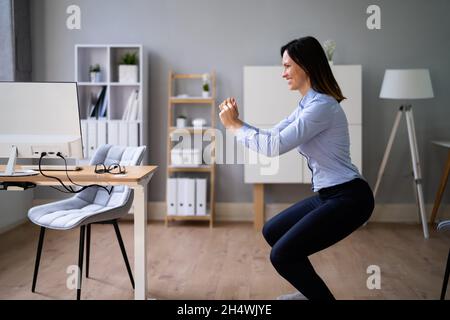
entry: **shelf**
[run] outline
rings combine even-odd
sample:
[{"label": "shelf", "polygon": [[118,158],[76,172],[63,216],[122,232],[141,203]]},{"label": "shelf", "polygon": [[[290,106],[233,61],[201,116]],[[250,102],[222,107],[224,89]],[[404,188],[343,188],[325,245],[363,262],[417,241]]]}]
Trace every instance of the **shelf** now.
[{"label": "shelf", "polygon": [[172,78],[177,79],[201,79],[203,78],[203,74],[176,74],[172,76],[174,77]]},{"label": "shelf", "polygon": [[170,103],[175,104],[212,104],[214,103],[214,99],[212,98],[205,98],[197,97],[183,98],[171,97],[170,99]]},{"label": "shelf", "polygon": [[106,86],[109,84],[105,82],[78,82],[77,85],[80,86]]},{"label": "shelf", "polygon": [[[169,221],[208,221],[211,229],[215,218],[215,156],[216,138],[215,125],[216,111],[215,107],[216,85],[216,81],[215,72],[209,73],[210,88],[211,90],[208,97],[201,96],[200,92],[189,91],[185,91],[189,86],[181,90],[182,87],[178,88],[183,94],[175,90],[177,79],[186,79],[179,82],[186,81],[185,85],[189,85],[188,80],[194,80],[198,84],[198,80],[202,81],[204,77],[204,73],[190,74],[174,74],[171,70],[169,73],[168,89],[167,146],[167,178],[206,178],[206,190],[209,201],[209,210],[206,211],[206,215],[168,215],[166,211],[165,221],[167,226]],[[193,135],[195,145],[195,139],[204,136],[211,137],[214,153],[211,154],[211,158],[203,164],[198,166],[176,165],[171,161],[171,152],[173,144],[180,141],[174,141],[178,135],[184,138],[192,138]],[[207,121],[204,126],[200,127],[189,126],[189,127],[178,128],[175,121],[177,114],[183,111],[188,117],[194,119],[199,117],[203,118]],[[209,117],[204,114],[209,113]],[[202,152],[204,147],[202,142]]]},{"label": "shelf", "polygon": [[110,82],[112,83],[108,83],[112,86],[140,86],[140,83],[126,83],[114,82]]},{"label": "shelf", "polygon": [[191,215],[187,216],[177,215],[167,215],[167,220],[170,221],[185,221],[189,220],[200,221],[208,221],[211,219],[211,215],[209,214],[205,215]]},{"label": "shelf", "polygon": [[190,166],[179,166],[169,165],[168,167],[168,171],[171,172],[211,172],[214,166],[210,165]]},{"label": "shelf", "polygon": [[187,131],[191,133],[203,133],[203,131],[211,130],[215,128],[211,127],[187,127],[183,128],[171,127],[169,129],[170,134],[178,131]]}]

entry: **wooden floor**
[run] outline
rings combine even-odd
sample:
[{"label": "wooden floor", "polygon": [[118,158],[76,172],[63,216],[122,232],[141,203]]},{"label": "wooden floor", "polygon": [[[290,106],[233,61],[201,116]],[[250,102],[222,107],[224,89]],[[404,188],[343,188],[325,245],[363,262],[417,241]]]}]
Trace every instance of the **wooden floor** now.
[{"label": "wooden floor", "polygon": [[[175,223],[167,229],[162,223],[149,223],[149,296],[159,299],[272,299],[281,294],[290,292],[294,289],[275,272],[268,259],[270,250],[260,234],[254,231],[251,224],[241,223],[223,223],[210,230],[205,223]],[[433,231],[429,240],[423,240],[420,226],[371,223],[334,246],[311,256],[312,263],[338,299],[438,299],[450,242],[450,237]],[[68,266],[77,264],[79,229],[71,231],[47,231],[36,294],[30,292],[39,228],[28,223],[0,236],[0,299],[75,299],[75,291],[67,289],[66,282],[69,275],[66,271]],[[83,278],[82,299],[133,299],[133,293],[112,225],[93,225],[92,232],[90,279]],[[368,290],[366,284],[368,275],[366,271],[369,265],[378,265],[381,269],[381,290]],[[131,222],[122,222],[120,226],[131,263],[133,267],[133,226]]]}]

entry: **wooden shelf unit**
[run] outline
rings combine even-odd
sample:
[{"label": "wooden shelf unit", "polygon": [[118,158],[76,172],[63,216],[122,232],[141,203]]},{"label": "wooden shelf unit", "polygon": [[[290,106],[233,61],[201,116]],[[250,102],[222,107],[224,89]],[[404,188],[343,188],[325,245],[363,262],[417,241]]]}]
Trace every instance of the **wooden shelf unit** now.
[{"label": "wooden shelf unit", "polygon": [[[165,221],[166,227],[170,221],[209,221],[210,228],[213,227],[215,212],[215,153],[216,143],[214,134],[216,113],[215,107],[216,89],[216,76],[214,71],[209,73],[210,85],[210,97],[206,98],[200,97],[176,97],[174,94],[175,80],[202,80],[204,74],[176,74],[170,71],[168,81],[168,94],[167,151],[167,179],[177,173],[184,173],[188,174],[205,173],[209,175],[209,182],[207,186],[209,189],[209,201],[207,205],[207,215],[168,215],[166,211]],[[211,135],[212,152],[211,157],[211,164],[205,164],[198,166],[176,166],[171,164],[171,152],[174,142],[171,137],[174,133],[187,131],[191,134],[205,134],[208,130]],[[175,119],[174,114],[178,105],[187,105],[190,107],[210,108],[210,125],[202,127],[191,127],[179,128],[175,127]]]}]

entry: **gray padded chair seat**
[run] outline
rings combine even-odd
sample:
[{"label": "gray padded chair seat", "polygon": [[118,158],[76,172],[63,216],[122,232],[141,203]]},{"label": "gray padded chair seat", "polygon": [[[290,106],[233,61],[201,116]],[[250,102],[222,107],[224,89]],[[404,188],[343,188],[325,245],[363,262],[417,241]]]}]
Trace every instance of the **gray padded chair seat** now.
[{"label": "gray padded chair seat", "polygon": [[[88,188],[70,198],[55,202],[34,207],[29,210],[28,215],[29,219],[34,223],[40,226],[51,229],[64,230],[72,229],[79,226],[97,222],[112,220],[119,218],[128,212],[133,202],[133,192],[131,188],[127,186],[115,186],[110,195],[103,188],[95,187]],[[96,152],[90,163],[92,165],[104,163],[107,166],[118,163],[124,166],[139,165],[144,155],[145,147],[124,147],[108,145],[102,145]]]}]

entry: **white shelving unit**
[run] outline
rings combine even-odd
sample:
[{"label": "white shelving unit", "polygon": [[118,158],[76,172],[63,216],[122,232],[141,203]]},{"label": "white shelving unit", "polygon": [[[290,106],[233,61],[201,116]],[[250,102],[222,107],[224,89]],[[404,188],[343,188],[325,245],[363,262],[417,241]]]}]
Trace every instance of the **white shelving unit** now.
[{"label": "white shelving unit", "polygon": [[[124,145],[147,145],[147,100],[146,89],[147,71],[146,57],[143,46],[139,44],[76,44],[75,49],[75,81],[77,82],[80,107],[80,115],[83,134],[83,146],[86,163],[92,155],[98,145],[105,143]],[[138,83],[119,83],[119,66],[121,58],[125,53],[136,53],[138,58]],[[105,86],[107,99],[106,118],[90,118],[89,111],[92,95],[98,94]],[[122,119],[128,99],[134,90],[138,90],[139,96],[137,119],[126,121]],[[100,64],[101,72],[100,82],[90,82],[89,66]],[[143,163],[148,163],[145,157]]]}]

